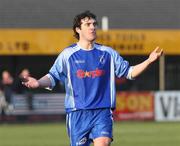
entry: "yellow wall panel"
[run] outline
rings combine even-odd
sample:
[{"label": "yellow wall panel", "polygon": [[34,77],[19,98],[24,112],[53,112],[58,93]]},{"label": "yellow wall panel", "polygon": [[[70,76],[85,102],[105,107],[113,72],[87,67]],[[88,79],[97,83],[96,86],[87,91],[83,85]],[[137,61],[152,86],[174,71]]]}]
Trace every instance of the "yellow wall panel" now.
[{"label": "yellow wall panel", "polygon": [[50,55],[57,54],[64,48],[68,45],[75,41],[73,37],[73,34],[71,30],[59,29],[0,29],[0,55]]},{"label": "yellow wall panel", "polygon": [[[180,30],[176,29],[135,29],[113,29],[106,32],[99,30],[98,35],[97,42],[110,46],[117,50],[120,54],[127,55],[146,55],[150,53],[156,46],[158,46],[164,49],[165,54],[174,55],[180,55]],[[73,31],[70,29],[0,29],[0,55],[53,55],[57,54],[61,51],[66,47],[77,41],[73,36]]]},{"label": "yellow wall panel", "polygon": [[111,30],[105,33],[106,32],[100,32],[99,35],[99,40],[105,44],[112,46],[121,54],[130,55],[146,55],[148,54],[157,46],[164,49],[164,53],[170,55],[175,55],[180,54],[180,30],[163,30],[157,29],[158,30],[153,29],[131,30],[126,29],[128,30]]}]

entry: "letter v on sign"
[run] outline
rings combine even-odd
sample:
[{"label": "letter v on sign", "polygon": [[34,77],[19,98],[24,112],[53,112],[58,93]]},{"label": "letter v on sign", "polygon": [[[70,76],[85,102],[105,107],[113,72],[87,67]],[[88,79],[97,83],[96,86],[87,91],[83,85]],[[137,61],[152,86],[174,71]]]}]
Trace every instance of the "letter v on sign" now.
[{"label": "letter v on sign", "polygon": [[161,97],[160,96],[160,101],[162,106],[162,110],[165,117],[168,117],[168,112],[169,114],[172,103],[172,98],[169,97],[167,103],[166,101],[166,106],[165,104],[165,100],[164,102],[165,98]]}]

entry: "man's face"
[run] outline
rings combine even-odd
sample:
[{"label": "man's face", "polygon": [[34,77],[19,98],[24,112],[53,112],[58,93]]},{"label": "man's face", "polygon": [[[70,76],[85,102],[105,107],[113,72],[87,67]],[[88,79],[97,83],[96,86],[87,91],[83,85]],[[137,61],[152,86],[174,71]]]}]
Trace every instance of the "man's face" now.
[{"label": "man's face", "polygon": [[81,22],[81,28],[78,28],[77,31],[79,34],[79,40],[83,40],[91,42],[95,40],[96,39],[96,35],[97,23],[95,19],[86,17],[87,18],[82,19]]}]

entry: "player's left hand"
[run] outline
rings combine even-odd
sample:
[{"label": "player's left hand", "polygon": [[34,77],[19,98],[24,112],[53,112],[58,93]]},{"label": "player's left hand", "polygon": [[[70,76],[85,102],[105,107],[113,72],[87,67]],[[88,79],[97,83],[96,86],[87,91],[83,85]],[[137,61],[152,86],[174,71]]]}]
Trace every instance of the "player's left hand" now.
[{"label": "player's left hand", "polygon": [[151,63],[155,61],[159,58],[160,58],[160,55],[161,57],[163,53],[163,49],[161,49],[158,47],[157,46],[154,50],[154,51],[151,52],[149,56],[148,61]]}]

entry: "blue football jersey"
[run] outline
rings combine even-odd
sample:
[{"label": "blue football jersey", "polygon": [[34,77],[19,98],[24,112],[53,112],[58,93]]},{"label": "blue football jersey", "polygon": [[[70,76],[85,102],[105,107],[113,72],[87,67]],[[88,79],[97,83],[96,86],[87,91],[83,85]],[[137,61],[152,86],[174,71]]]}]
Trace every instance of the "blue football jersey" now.
[{"label": "blue football jersey", "polygon": [[66,91],[65,106],[66,112],[82,109],[91,109],[106,108],[110,108],[114,109],[115,107],[116,101],[115,76],[119,77],[123,77],[130,78],[130,73],[132,69],[129,65],[128,61],[124,60],[116,51],[109,47],[98,44],[94,44],[94,47],[90,50],[86,50],[82,48],[77,44],[74,44],[64,49],[61,53],[60,53],[52,67],[47,75],[51,81],[52,89],[58,81],[64,82]]}]

